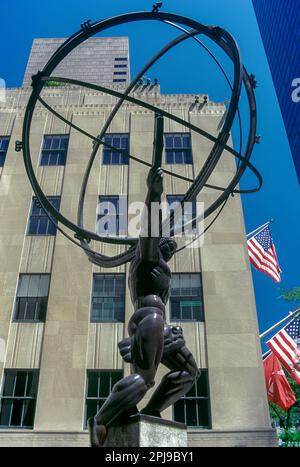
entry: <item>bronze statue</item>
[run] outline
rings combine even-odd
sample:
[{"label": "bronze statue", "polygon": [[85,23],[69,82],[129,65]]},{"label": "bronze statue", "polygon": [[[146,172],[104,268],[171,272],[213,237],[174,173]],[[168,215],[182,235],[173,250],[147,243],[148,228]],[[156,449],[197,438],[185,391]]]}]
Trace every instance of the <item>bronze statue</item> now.
[{"label": "bronze statue", "polygon": [[[189,391],[199,374],[194,358],[186,347],[181,328],[166,325],[165,308],[169,295],[171,273],[168,262],[174,254],[187,247],[178,250],[175,241],[162,237],[162,223],[159,218],[159,234],[155,236],[149,230],[152,202],[160,202],[163,189],[163,172],[161,168],[163,145],[163,116],[204,137],[213,144],[205,162],[193,180],[166,170],[168,176],[191,182],[190,186],[181,203],[194,201],[206,186],[219,194],[206,208],[201,218],[208,219],[214,212],[218,212],[205,231],[217,220],[231,195],[254,193],[261,189],[262,177],[250,161],[254,146],[260,139],[256,136],[257,114],[254,90],[257,84],[254,75],[248,73],[243,65],[238,45],[230,33],[219,26],[206,26],[193,19],[160,11],[161,2],[156,2],[152,12],[129,13],[95,22],[88,21],[55,52],[42,70],[32,77],[33,89],[27,104],[23,125],[22,141],[16,142],[16,151],[22,151],[27,174],[36,197],[47,216],[59,232],[83,251],[92,263],[103,268],[114,268],[130,262],[129,284],[134,311],[128,326],[129,337],[118,344],[123,360],[131,364],[132,374],[115,385],[111,394],[98,413],[89,422],[91,445],[97,447],[104,445],[107,429],[111,424],[124,421],[130,415],[138,412],[136,406],[153,385],[159,362],[171,370],[162,380],[142,413],[159,417],[161,412]],[[84,228],[84,210],[87,187],[93,165],[101,145],[143,164],[147,163],[119,148],[115,148],[106,142],[104,137],[118,111],[125,102],[144,108],[156,114],[154,152],[152,167],[149,173],[146,203],[148,219],[147,232],[142,230],[139,238],[104,236]],[[204,48],[219,66],[231,90],[231,98],[218,135],[211,134],[182,118],[136,97],[132,92],[139,88],[139,83],[151,67],[170,50],[189,39]],[[87,39],[112,27],[137,21],[158,21],[179,30],[181,34],[159,50],[137,74],[124,91],[105,87],[73,79],[60,77],[53,74],[62,60]],[[77,223],[67,218],[52,205],[43,191],[33,168],[30,147],[31,128],[35,109],[38,103],[70,127],[91,139],[93,145],[84,176],[78,203]],[[87,87],[118,99],[98,136],[93,135],[67,119],[45,101],[41,94],[45,86],[52,82]],[[244,151],[242,141],[238,152],[228,144],[233,123],[239,110],[239,102],[243,86],[250,110],[248,135]],[[236,173],[225,187],[208,184],[211,176],[225,151],[239,160]],[[213,53],[202,44],[199,35],[207,37],[223,50],[233,64],[234,74],[232,82]],[[92,241],[128,246],[126,250],[114,256],[107,256],[92,248]],[[247,167],[254,173],[258,181],[257,187],[241,190],[238,185]],[[209,103],[207,96],[199,106],[198,97],[190,109],[200,110]],[[239,115],[240,134],[244,133]],[[74,232],[74,239],[69,235],[69,231]],[[63,227],[69,228],[67,233]]]},{"label": "bronze statue", "polygon": [[200,374],[194,358],[186,346],[181,327],[167,326],[165,318],[165,306],[169,298],[171,272],[168,263],[176,251],[177,245],[174,240],[151,236],[151,210],[154,203],[160,203],[163,190],[163,171],[160,166],[163,147],[163,119],[157,115],[156,119],[153,166],[150,170],[147,180],[148,191],[145,203],[145,214],[148,218],[147,227],[142,229],[135,255],[130,265],[129,276],[129,285],[134,311],[128,325],[129,337],[119,343],[119,349],[124,361],[131,364],[131,375],[116,383],[109,397],[96,416],[88,421],[91,447],[101,447],[105,441],[107,429],[110,425],[138,412],[136,406],[143,398],[148,390],[154,386],[157,369],[160,362],[171,370],[162,380],[146,406],[141,413],[153,416],[160,417],[161,412],[174,403],[189,391]]}]

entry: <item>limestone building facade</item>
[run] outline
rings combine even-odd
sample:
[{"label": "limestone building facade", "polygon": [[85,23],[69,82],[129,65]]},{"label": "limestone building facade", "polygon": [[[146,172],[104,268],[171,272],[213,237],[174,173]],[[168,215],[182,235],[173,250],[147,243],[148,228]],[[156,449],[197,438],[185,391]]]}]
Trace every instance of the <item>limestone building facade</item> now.
[{"label": "limestone building facade", "polygon": [[[93,84],[100,84],[104,85],[116,83],[126,83],[130,81],[130,61],[128,37],[96,37],[87,40],[70,53],[58,66],[55,72],[56,76],[65,77],[89,82]],[[33,42],[23,81],[23,87],[31,87],[31,77],[42,70],[52,55],[66,40],[66,38],[36,38]]]},{"label": "limestone building facade", "polygon": [[[24,168],[22,153],[14,151],[15,141],[20,140],[25,107],[31,89],[7,89],[6,102],[0,104],[0,136],[2,161],[0,171],[0,369],[1,392],[0,446],[88,446],[88,436],[85,426],[86,417],[101,405],[113,383],[121,376],[129,374],[129,365],[124,365],[117,349],[117,343],[127,335],[127,324],[133,310],[127,286],[128,265],[112,270],[104,270],[92,265],[81,250],[68,241],[52,227],[34,201],[34,196]],[[202,372],[198,385],[187,397],[165,412],[164,417],[186,422],[189,426],[189,446],[267,446],[275,442],[270,424],[263,372],[251,272],[247,252],[241,198],[235,195],[228,203],[222,215],[208,232],[201,248],[187,249],[172,260],[173,277],[171,299],[167,309],[167,320],[183,327],[186,339]],[[33,121],[31,140],[33,164],[41,187],[65,216],[75,221],[80,187],[93,142],[56,118],[43,107],[38,105]],[[101,150],[92,171],[86,199],[85,224],[89,229],[95,230],[98,204],[109,197],[125,196],[129,202],[144,200],[148,167]],[[116,101],[114,97],[81,88],[65,86],[44,89],[43,98],[60,114],[92,134],[97,135]],[[187,120],[217,136],[226,109],[224,104],[212,102],[199,95],[199,103],[194,106],[195,96],[186,94],[161,94],[159,85],[136,88],[135,95]],[[164,168],[192,179],[198,173],[206,158],[212,143],[181,125],[166,119]],[[106,135],[122,148],[128,145],[131,154],[149,162],[152,157],[154,118],[153,113],[125,102]],[[235,173],[235,161],[225,152],[209,182],[225,186]],[[171,196],[184,195],[190,183],[165,175],[165,194]],[[206,188],[198,200],[210,204],[217,194]],[[124,248],[102,245],[96,247],[105,254],[119,252]],[[167,370],[161,367],[157,376],[157,382]],[[122,85],[115,84],[116,89],[124,90]]]}]

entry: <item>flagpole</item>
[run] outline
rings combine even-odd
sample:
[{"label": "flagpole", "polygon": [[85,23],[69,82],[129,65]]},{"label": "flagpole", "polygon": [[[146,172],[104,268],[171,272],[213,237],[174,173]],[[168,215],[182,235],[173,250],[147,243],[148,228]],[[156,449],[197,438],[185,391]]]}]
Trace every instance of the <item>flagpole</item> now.
[{"label": "flagpole", "polygon": [[269,351],[268,351],[262,355],[262,357],[263,359],[270,355],[272,352],[270,349]]},{"label": "flagpole", "polygon": [[300,313],[300,308],[292,312],[290,312],[289,316],[288,316],[276,324],[259,336],[261,340],[262,339],[274,330],[281,325],[295,317]]},{"label": "flagpole", "polygon": [[261,226],[253,231],[246,235],[246,237],[249,237],[255,234],[257,234],[264,229],[273,223],[274,221],[272,218],[271,220]]}]

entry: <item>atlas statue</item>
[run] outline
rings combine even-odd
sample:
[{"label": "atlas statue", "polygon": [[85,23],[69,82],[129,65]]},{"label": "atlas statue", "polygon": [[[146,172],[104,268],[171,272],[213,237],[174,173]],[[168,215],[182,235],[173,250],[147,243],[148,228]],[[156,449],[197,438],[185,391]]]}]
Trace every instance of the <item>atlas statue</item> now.
[{"label": "atlas statue", "polygon": [[162,117],[156,115],[156,120],[153,165],[149,172],[147,179],[148,192],[145,202],[141,234],[129,270],[129,288],[134,311],[128,325],[129,336],[118,344],[120,352],[125,362],[131,363],[131,375],[120,380],[114,387],[110,395],[96,416],[88,421],[90,436],[91,446],[100,447],[105,440],[108,426],[120,419],[125,419],[126,414],[131,415],[138,412],[136,406],[143,398],[149,389],[155,385],[155,377],[159,364],[163,363],[171,371],[165,375],[146,406],[140,413],[160,418],[160,413],[173,404],[191,389],[200,373],[192,354],[186,346],[181,327],[167,325],[166,320],[165,308],[170,292],[171,270],[168,263],[175,253],[177,246],[176,242],[170,238],[163,239],[159,236],[151,236],[151,222],[154,203],[160,203],[163,191],[163,171],[157,162],[161,162],[163,143],[163,122]]},{"label": "atlas statue", "polygon": [[[165,236],[165,226],[174,220],[174,212],[162,221],[159,214],[157,235],[152,233],[151,224],[153,206],[162,200],[164,176],[174,177],[190,183],[189,189],[181,200],[181,204],[194,201],[204,188],[216,194],[212,203],[206,206],[205,211],[191,220],[195,222],[210,219],[205,231],[215,222],[232,196],[257,192],[262,187],[262,177],[250,161],[254,146],[260,138],[257,134],[257,117],[255,93],[256,81],[254,75],[248,73],[242,63],[239,47],[230,33],[219,26],[206,26],[192,19],[170,13],[160,12],[161,2],[157,3],[151,12],[130,13],[94,22],[90,20],[83,23],[80,29],[56,50],[43,69],[33,76],[32,83],[33,89],[28,101],[24,118],[22,140],[16,142],[16,151],[23,151],[24,164],[37,201],[62,235],[82,249],[92,263],[103,268],[114,268],[130,263],[128,284],[134,311],[128,325],[128,337],[118,344],[122,359],[131,365],[131,374],[115,384],[110,395],[97,414],[88,421],[91,446],[99,447],[104,445],[108,428],[115,423],[125,423],[128,418],[138,412],[137,406],[155,383],[156,374],[160,363],[167,367],[169,372],[165,375],[141,413],[156,417],[187,393],[200,375],[195,359],[186,345],[181,327],[167,325],[165,308],[170,294],[171,271],[168,262],[185,247],[178,249],[173,232]],[[192,40],[205,50],[218,66],[226,80],[231,96],[217,136],[212,134],[182,118],[139,98],[135,92],[146,73],[157,61],[172,49],[187,40]],[[162,23],[167,27],[179,31],[180,35],[160,49],[135,76],[123,91],[74,79],[56,76],[54,72],[63,59],[86,40],[115,26],[141,21]],[[84,225],[84,210],[87,188],[92,168],[100,147],[106,147],[148,167],[147,192],[144,210],[142,214],[141,231],[138,238],[104,235],[86,229]],[[31,128],[37,104],[42,105],[57,118],[92,141],[92,149],[87,164],[79,197],[77,221],[68,219],[52,205],[40,186],[32,164],[30,145]],[[42,90],[51,82],[62,86],[62,93],[69,85],[82,87],[110,95],[118,100],[98,135],[93,135],[66,118],[44,100]],[[163,138],[164,119],[169,119],[208,140],[212,146],[205,162],[194,179],[190,179],[162,168]],[[146,109],[155,115],[153,155],[152,161],[145,161],[123,149],[113,147],[104,138],[118,111],[125,102]],[[237,159],[236,172],[225,187],[210,184],[209,180],[221,158],[233,156]],[[233,79],[231,80],[214,53],[200,40],[199,35],[208,38],[226,54],[233,66]],[[92,247],[95,242],[125,246],[124,251],[113,256],[104,255]],[[248,131],[245,136],[239,104],[243,87],[249,108]],[[258,183],[255,188],[241,189],[239,183],[247,168],[257,177]],[[240,135],[239,149],[235,150],[228,142],[236,116]],[[197,96],[189,110],[200,110],[209,103],[206,97],[201,104]],[[211,217],[216,211],[216,215],[211,222]]]}]

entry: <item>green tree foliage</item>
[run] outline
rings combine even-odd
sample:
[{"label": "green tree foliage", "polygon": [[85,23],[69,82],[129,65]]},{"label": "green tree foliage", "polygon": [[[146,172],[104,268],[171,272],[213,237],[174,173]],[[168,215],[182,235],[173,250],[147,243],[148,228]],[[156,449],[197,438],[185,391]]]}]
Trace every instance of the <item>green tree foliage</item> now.
[{"label": "green tree foliage", "polygon": [[295,288],[291,290],[286,290],[282,289],[279,291],[283,293],[278,297],[290,303],[295,302],[299,304],[300,304],[300,287],[295,287]]}]

